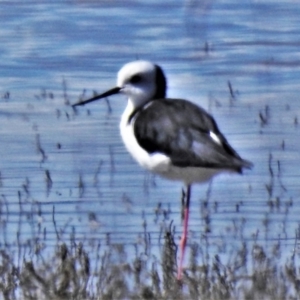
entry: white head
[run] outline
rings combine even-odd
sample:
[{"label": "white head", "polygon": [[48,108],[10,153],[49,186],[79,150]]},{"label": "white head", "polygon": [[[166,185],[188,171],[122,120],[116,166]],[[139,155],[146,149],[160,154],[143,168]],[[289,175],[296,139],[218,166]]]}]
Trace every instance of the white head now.
[{"label": "white head", "polygon": [[92,98],[75,104],[73,106],[83,105],[90,102],[103,98],[107,97],[114,94],[121,93],[125,94],[133,108],[137,108],[143,105],[152,99],[156,99],[165,98],[166,92],[166,80],[164,74],[162,70],[159,66],[147,61],[136,61],[125,64],[118,73],[117,82],[117,87],[114,88]]},{"label": "white head", "polygon": [[164,75],[160,67],[150,62],[146,61],[136,61],[125,64],[118,73],[117,86],[121,88],[120,92],[125,94],[131,102],[134,107],[138,107],[142,105],[152,99],[163,98],[165,97],[166,87],[166,80]]}]

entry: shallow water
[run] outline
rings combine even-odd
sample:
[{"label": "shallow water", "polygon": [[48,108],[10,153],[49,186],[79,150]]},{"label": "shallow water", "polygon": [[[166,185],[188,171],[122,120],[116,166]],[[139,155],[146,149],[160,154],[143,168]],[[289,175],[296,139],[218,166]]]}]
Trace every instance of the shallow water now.
[{"label": "shallow water", "polygon": [[[1,29],[0,116],[1,223],[2,229],[1,244],[13,246],[35,237],[47,240],[47,245],[55,244],[58,238],[66,241],[75,230],[77,240],[107,239],[108,235],[111,242],[130,244],[138,242],[146,222],[154,246],[160,242],[160,228],[173,219],[179,237],[181,228],[180,215],[181,184],[151,176],[134,162],[124,148],[119,135],[119,119],[127,101],[120,96],[108,99],[112,112],[105,101],[91,104],[75,111],[68,104],[115,86],[115,74],[124,63],[138,58],[154,61],[162,66],[168,78],[169,97],[185,97],[202,106],[213,114],[224,134],[241,156],[254,162],[254,170],[244,172],[244,176],[223,175],[213,180],[207,210],[202,207],[209,185],[193,187],[190,241],[199,241],[205,229],[204,213],[210,214],[210,236],[217,241],[225,235],[228,242],[236,240],[234,227],[244,222],[244,238],[252,240],[254,234],[266,242],[281,239],[288,247],[294,245],[295,231],[298,225],[299,206],[299,118],[300,104],[298,100],[300,71],[299,47],[300,28],[298,22],[300,5],[292,1],[250,1],[246,3],[233,1],[191,1],[178,2],[172,1],[123,1],[111,3],[107,1],[25,2],[0,2]],[[156,223],[155,210],[159,203],[170,213],[166,222],[161,215]]]}]

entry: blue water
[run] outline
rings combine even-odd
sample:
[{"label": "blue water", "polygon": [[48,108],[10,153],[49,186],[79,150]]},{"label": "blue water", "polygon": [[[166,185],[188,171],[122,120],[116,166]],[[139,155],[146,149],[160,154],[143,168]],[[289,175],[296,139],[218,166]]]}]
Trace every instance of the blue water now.
[{"label": "blue water", "polygon": [[[130,244],[136,243],[143,232],[142,224],[146,221],[153,245],[159,243],[160,230],[165,224],[162,217],[155,223],[155,209],[160,202],[163,208],[171,211],[168,222],[173,219],[179,238],[181,230],[180,211],[181,184],[152,176],[138,166],[126,152],[119,135],[119,118],[127,102],[122,96],[110,97],[111,113],[105,101],[91,104],[74,112],[69,104],[92,95],[94,91],[104,91],[114,86],[117,72],[124,63],[137,59],[151,60],[162,66],[168,78],[169,97],[185,97],[202,106],[213,114],[224,134],[241,155],[255,164],[254,170],[244,172],[244,176],[226,175],[219,176],[212,183],[208,209],[211,217],[211,237],[217,240],[225,235],[228,241],[234,240],[234,227],[245,220],[244,237],[251,240],[256,233],[261,240],[282,239],[288,247],[293,245],[300,209],[299,167],[300,155],[299,137],[300,107],[299,97],[300,59],[299,51],[300,39],[300,5],[294,1],[201,1],[113,1],[51,1],[30,2],[14,1],[0,3],[0,59],[0,106],[1,244],[17,245],[17,231],[21,234],[18,243],[25,243],[34,236],[43,239],[46,231],[47,246],[56,244],[57,236],[63,241],[75,230],[77,241],[93,238],[105,241],[109,232],[110,242]],[[205,228],[202,205],[209,185],[194,186],[190,227],[191,240],[198,242]],[[229,82],[232,87],[233,95],[229,92]]]}]

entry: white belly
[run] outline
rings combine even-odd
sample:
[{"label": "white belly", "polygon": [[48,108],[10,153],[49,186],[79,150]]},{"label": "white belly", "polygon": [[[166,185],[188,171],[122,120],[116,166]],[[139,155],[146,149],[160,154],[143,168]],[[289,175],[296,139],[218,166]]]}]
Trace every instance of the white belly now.
[{"label": "white belly", "polygon": [[127,150],[138,163],[144,168],[150,171],[158,174],[169,179],[182,181],[188,184],[195,182],[204,182],[209,180],[215,175],[225,171],[220,169],[211,169],[196,167],[177,167],[172,165],[170,158],[165,155],[161,153],[156,153],[150,154],[141,147],[140,146],[135,138],[132,124],[128,124],[128,118],[130,114],[128,107],[127,107],[124,112],[121,119],[120,128],[121,136]]}]

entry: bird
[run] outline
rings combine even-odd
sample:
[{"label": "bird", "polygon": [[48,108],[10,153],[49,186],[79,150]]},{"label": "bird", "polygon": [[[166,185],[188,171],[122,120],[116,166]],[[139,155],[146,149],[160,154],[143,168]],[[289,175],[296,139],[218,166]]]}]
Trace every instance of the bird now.
[{"label": "bird", "polygon": [[230,145],[225,137],[220,131],[214,118],[204,109],[190,101],[183,99],[166,98],[167,80],[163,70],[159,65],[145,60],[137,60],[126,64],[120,69],[117,75],[117,83],[115,87],[86,100],[81,100],[71,106],[76,107],[117,94],[124,94],[127,98],[127,105],[121,117],[120,126],[120,133],[126,148],[140,166],[154,173],[171,180],[178,180],[184,183],[186,189],[183,205],[183,231],[180,242],[179,261],[177,271],[177,280],[182,280],[184,258],[187,240],[190,202],[191,196],[191,188],[193,184],[208,182],[216,175],[224,172],[237,173],[242,173],[243,169],[251,169],[253,165],[250,161],[241,158],[238,154]]}]

